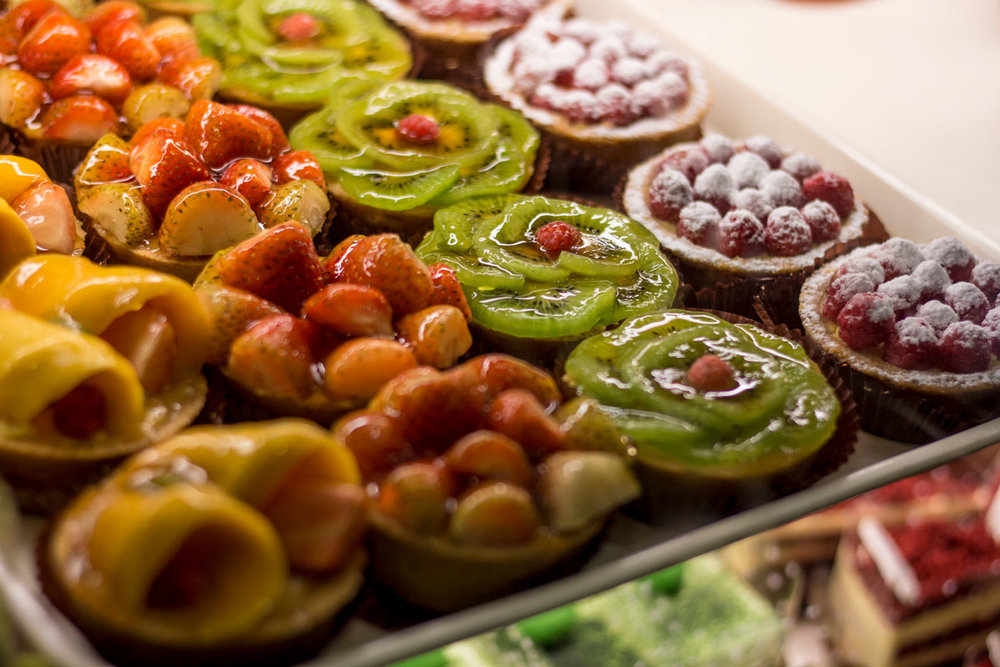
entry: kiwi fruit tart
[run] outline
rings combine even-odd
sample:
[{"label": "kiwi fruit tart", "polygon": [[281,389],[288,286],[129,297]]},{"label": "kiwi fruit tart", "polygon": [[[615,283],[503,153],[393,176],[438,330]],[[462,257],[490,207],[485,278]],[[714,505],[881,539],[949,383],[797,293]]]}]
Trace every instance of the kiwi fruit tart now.
[{"label": "kiwi fruit tart", "polygon": [[365,409],[344,415],[333,427],[334,435],[356,454],[363,478],[375,497],[371,518],[373,576],[409,603],[439,611],[451,611],[492,599],[573,558],[597,535],[611,511],[637,497],[640,489],[628,465],[628,452],[615,425],[589,400],[561,404],[561,395],[551,375],[515,358],[493,354],[478,357],[444,372],[425,367],[409,370],[386,384]]},{"label": "kiwi fruit tart", "polygon": [[54,604],[74,622],[104,655],[118,664],[168,665],[259,664],[305,657],[324,643],[335,616],[359,591],[365,559],[361,544],[366,530],[367,500],[353,455],[326,430],[306,421],[282,421],[192,428],[128,460],[106,480],[82,493],[59,515],[43,537],[38,558],[42,587]]},{"label": "kiwi fruit tart", "polygon": [[412,69],[413,55],[408,41],[366,3],[354,0],[214,0],[212,12],[195,15],[192,20],[203,51],[222,62],[220,93],[223,97],[264,107],[290,120],[303,112],[321,107],[334,85],[344,80],[363,80],[382,81],[401,79]]},{"label": "kiwi fruit tart", "polygon": [[314,157],[306,151],[292,151],[281,126],[273,115],[257,107],[200,100],[193,105],[184,119],[154,119],[142,125],[128,142],[114,135],[105,135],[94,145],[76,171],[74,180],[78,205],[96,233],[120,261],[166,271],[192,281],[213,254],[273,226],[292,220],[304,226],[313,237],[326,225],[331,208],[322,172]]},{"label": "kiwi fruit tart", "polygon": [[836,375],[832,367],[821,370],[800,345],[733,316],[736,324],[710,311],[670,310],[631,318],[616,329],[590,337],[574,349],[565,362],[564,383],[578,395],[596,399],[637,448],[639,472],[650,495],[686,488],[694,495],[683,502],[717,507],[723,499],[721,492],[765,495],[815,481],[819,462],[842,461],[851,450],[857,426],[856,412],[846,390],[828,384]]},{"label": "kiwi fruit tart", "polygon": [[394,231],[406,237],[427,231],[436,210],[475,196],[506,194],[520,191],[533,182],[540,145],[539,135],[520,114],[492,104],[484,104],[468,93],[443,83],[407,81],[378,84],[347,81],[333,89],[326,107],[304,119],[289,132],[293,147],[315,153],[330,183],[330,189],[346,215],[361,224],[361,231]]},{"label": "kiwi fruit tart", "polygon": [[474,323],[495,341],[511,349],[536,347],[541,340],[556,344],[575,341],[629,317],[672,306],[680,280],[672,265],[659,253],[655,238],[640,224],[612,210],[591,207],[570,201],[534,196],[503,195],[474,198],[436,212],[433,229],[416,250],[427,263],[441,262],[453,268],[466,293]]},{"label": "kiwi fruit tart", "polygon": [[209,337],[209,319],[191,287],[177,278],[134,267],[102,268],[81,257],[46,255],[24,260],[0,284],[0,324],[3,413],[0,422],[0,471],[15,487],[24,510],[49,512],[77,489],[101,476],[114,461],[175,433],[195,419],[206,399],[206,382],[201,373]]}]

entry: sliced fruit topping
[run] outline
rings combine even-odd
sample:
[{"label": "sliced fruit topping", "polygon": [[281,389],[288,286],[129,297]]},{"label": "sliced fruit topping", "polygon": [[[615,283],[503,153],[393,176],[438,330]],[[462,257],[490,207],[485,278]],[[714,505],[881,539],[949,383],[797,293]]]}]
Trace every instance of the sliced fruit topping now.
[{"label": "sliced fruit topping", "polygon": [[[433,286],[433,292],[430,303],[437,305],[449,305],[459,309],[467,321],[471,321],[471,312],[461,285],[453,269],[446,264],[439,263],[428,266]],[[998,291],[1000,291],[1000,280],[998,280]]]},{"label": "sliced fruit topping", "polygon": [[29,30],[17,48],[17,61],[21,68],[32,74],[52,75],[56,73],[62,66],[76,55],[87,53],[91,45],[91,33],[85,24],[61,10],[56,10],[43,15]]},{"label": "sliced fruit topping", "polygon": [[29,159],[13,155],[2,155],[0,159],[0,199],[10,202],[30,187],[40,182],[49,180],[48,176],[38,163]]},{"label": "sliced fruit topping", "polygon": [[434,119],[428,116],[420,114],[411,114],[399,120],[396,125],[396,131],[403,140],[416,144],[428,144],[434,142],[440,134],[440,128]]},{"label": "sliced fruit topping", "polygon": [[[190,24],[180,17],[164,16],[150,23],[145,29],[146,35],[161,56],[165,64],[177,61],[200,59],[196,35]],[[218,70],[218,62],[213,59],[207,59],[214,61]]]},{"label": "sliced fruit topping", "polygon": [[100,335],[130,362],[135,369],[144,390],[149,394],[158,394],[173,378],[174,360],[177,353],[177,336],[174,328],[164,313],[149,304],[140,309],[124,314],[113,321]]},{"label": "sliced fruit topping", "polygon": [[339,346],[326,357],[325,364],[325,373],[324,378],[327,391],[335,400],[343,400],[358,404],[362,404],[372,398],[387,382],[405,371],[416,367],[418,363],[414,354],[409,348],[398,342],[381,338],[366,337],[349,340]]},{"label": "sliced fruit topping", "polygon": [[137,147],[142,145],[152,134],[157,133],[163,134],[172,138],[178,141],[184,141],[184,125],[183,121],[177,118],[173,118],[163,117],[154,119],[142,125],[132,136],[129,142],[129,153]]},{"label": "sliced fruit topping", "polygon": [[448,524],[448,515],[446,505],[452,493],[452,481],[446,471],[432,464],[416,462],[402,465],[392,471],[380,485],[376,510],[408,528],[423,534],[434,534],[443,532]]},{"label": "sliced fruit topping", "polygon": [[65,254],[71,254],[82,235],[82,231],[74,215],[72,206],[66,193],[61,187],[50,182],[46,181],[37,183],[26,190],[10,203],[11,207],[27,226],[39,248]]},{"label": "sliced fruit topping", "polygon": [[128,144],[115,134],[106,134],[100,138],[90,150],[78,168],[74,180],[79,199],[87,188],[101,184],[118,183],[131,180],[133,176],[129,164],[129,151]]},{"label": "sliced fruit topping", "polygon": [[721,392],[735,388],[737,384],[732,366],[717,355],[706,354],[695,361],[687,371],[686,379],[689,384],[696,389],[703,392]]},{"label": "sliced fruit topping", "polygon": [[107,26],[118,21],[135,21],[141,23],[145,21],[145,12],[140,6],[133,2],[118,0],[112,0],[97,4],[84,15],[83,20],[95,37]]},{"label": "sliced fruit topping", "polygon": [[536,243],[550,259],[557,259],[562,252],[571,252],[578,248],[582,241],[582,235],[577,228],[563,221],[552,221],[539,228],[536,233]]},{"label": "sliced fruit topping", "polygon": [[143,200],[141,188],[133,183],[106,183],[92,187],[82,194],[78,202],[79,210],[89,217],[105,236],[120,244],[130,245],[139,243],[155,232],[155,226],[151,215]]},{"label": "sliced fruit topping", "polygon": [[323,260],[323,273],[325,282],[337,282],[341,281],[343,274],[343,265],[348,255],[355,250],[362,239],[367,238],[362,235],[356,234],[348,237],[338,243],[331,252],[329,256]]},{"label": "sliced fruit topping", "polygon": [[555,420],[546,413],[545,409],[533,393],[524,389],[508,389],[497,396],[491,404],[487,415],[486,424],[489,429],[508,436],[522,445],[529,454],[536,455],[559,450],[563,447],[565,435]]},{"label": "sliced fruit topping", "polygon": [[272,227],[290,221],[296,221],[306,228],[313,235],[318,234],[322,228],[330,208],[330,202],[323,190],[310,180],[296,180],[281,185],[274,189],[273,194],[257,207],[257,214],[264,227]]},{"label": "sliced fruit topping", "polygon": [[272,172],[270,167],[257,160],[245,158],[232,162],[226,169],[220,179],[220,183],[241,194],[254,209],[271,195]]},{"label": "sliced fruit topping", "polygon": [[185,135],[188,143],[204,160],[207,165],[213,169],[222,168],[234,159],[243,158],[265,159],[270,157],[271,147],[271,133],[259,123],[224,105],[206,100],[199,100],[192,107],[186,119]]},{"label": "sliced fruit topping", "polygon": [[[197,182],[209,180],[211,175],[204,162],[196,155],[189,150],[186,144],[162,132],[155,132],[140,143],[132,146],[129,163],[130,169],[143,189],[143,195],[146,204],[155,217],[163,217],[172,199],[187,187]],[[203,220],[197,224],[204,224]]]},{"label": "sliced fruit topping", "polygon": [[487,430],[479,430],[462,437],[445,453],[445,460],[448,468],[458,475],[478,478],[483,481],[489,480],[506,482],[528,489],[534,480],[534,470],[526,454],[518,442],[502,434]]},{"label": "sliced fruit topping", "polygon": [[95,36],[98,52],[107,56],[122,64],[132,77],[139,81],[151,80],[156,74],[161,61],[161,55],[145,32],[140,22],[136,20],[119,19],[105,25]]},{"label": "sliced fruit topping", "polygon": [[215,59],[206,57],[197,57],[197,51],[195,46],[195,57],[179,57],[164,64],[158,76],[158,80],[163,83],[179,90],[191,100],[204,100],[212,98],[220,85],[222,74],[220,64]]},{"label": "sliced fruit topping", "polygon": [[326,181],[321,168],[315,157],[309,151],[290,151],[275,158],[272,165],[277,183],[285,183],[295,180],[305,179],[313,182],[322,189],[326,189]]},{"label": "sliced fruit topping", "polygon": [[229,349],[235,339],[245,332],[256,322],[284,312],[280,307],[249,292],[225,285],[214,285],[210,288],[196,290],[199,297],[212,319],[212,334],[208,346],[207,363],[219,366],[225,365],[228,357]]},{"label": "sliced fruit topping", "polygon": [[450,187],[459,177],[460,169],[457,165],[451,164],[426,170],[399,173],[386,171],[356,168],[342,168],[338,175],[338,183],[350,195],[364,204],[387,210],[406,210],[425,204]]},{"label": "sliced fruit topping", "polygon": [[604,316],[614,308],[616,295],[615,287],[611,283],[601,280],[580,280],[569,284],[524,288],[515,292],[497,289],[473,289],[468,293],[470,309],[475,322],[494,330],[520,337],[549,338],[575,335],[588,331],[598,325]]},{"label": "sliced fruit topping", "polygon": [[41,118],[44,136],[48,139],[73,143],[88,144],[95,142],[103,135],[116,132],[118,128],[118,114],[106,101],[92,95],[76,95],[56,101],[45,110]]},{"label": "sliced fruit topping", "polygon": [[606,515],[617,507],[637,498],[641,493],[641,488],[622,457],[608,452],[587,452],[567,451],[553,454],[546,459],[539,480],[541,504],[550,522],[557,530],[568,532],[580,529]]},{"label": "sliced fruit topping", "polygon": [[83,92],[89,92],[106,99],[116,105],[122,103],[131,91],[132,83],[129,73],[120,63],[104,55],[87,53],[75,56],[60,68],[51,81],[49,93],[53,99],[68,97]]},{"label": "sliced fruit topping", "polygon": [[319,324],[345,336],[393,336],[392,309],[382,292],[374,288],[355,284],[339,283],[330,285],[309,297],[302,309],[303,315]]},{"label": "sliced fruit topping", "polygon": [[349,448],[357,460],[363,480],[380,477],[402,463],[406,463],[416,458],[412,447],[405,441],[397,420],[378,412],[364,411],[356,411],[343,416],[333,427],[334,435]]},{"label": "sliced fruit topping", "polygon": [[23,71],[3,67],[0,71],[0,121],[5,125],[19,129],[23,129],[34,119],[38,116],[45,101],[46,87],[39,79]]},{"label": "sliced fruit topping", "polygon": [[306,398],[319,388],[318,375],[314,369],[317,362],[316,353],[320,345],[321,333],[317,324],[286,314],[268,317],[256,323],[234,340],[229,352],[226,368],[231,378],[243,386],[250,388],[266,388],[268,395],[293,400],[300,400]]},{"label": "sliced fruit topping", "polygon": [[248,201],[239,193],[213,181],[200,181],[187,186],[171,200],[158,232],[160,248],[170,254],[184,256],[206,256],[232,246],[241,241],[254,236],[261,228]]},{"label": "sliced fruit topping", "polygon": [[290,150],[289,142],[279,121],[271,114],[261,108],[243,104],[234,104],[229,107],[237,113],[253,120],[268,130],[271,136],[271,156],[275,158]]},{"label": "sliced fruit topping", "polygon": [[405,316],[396,323],[396,329],[400,338],[412,347],[417,360],[420,364],[442,369],[451,367],[472,346],[472,339],[465,316],[458,308],[448,305],[434,305]]},{"label": "sliced fruit topping", "polygon": [[430,274],[426,266],[416,255],[410,246],[394,234],[382,234],[364,238],[340,261],[343,268],[342,281],[370,286],[381,291],[387,298],[395,315],[400,317],[424,308],[430,303],[434,290]]},{"label": "sliced fruit topping", "polygon": [[181,118],[187,113],[191,105],[189,100],[182,91],[177,88],[160,83],[151,83],[140,86],[136,86],[126,99],[122,106],[122,113],[130,129],[135,133],[148,122],[161,118]]},{"label": "sliced fruit topping", "polygon": [[493,482],[480,485],[470,490],[459,499],[449,527],[449,536],[458,543],[482,546],[510,546],[528,543],[532,540],[541,523],[537,511],[529,493],[521,488],[500,482]]}]

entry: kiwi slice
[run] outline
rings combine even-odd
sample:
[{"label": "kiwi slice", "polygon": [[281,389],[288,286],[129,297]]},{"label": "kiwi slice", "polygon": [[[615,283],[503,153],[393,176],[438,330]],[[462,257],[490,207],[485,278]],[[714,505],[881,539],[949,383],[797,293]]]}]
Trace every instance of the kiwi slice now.
[{"label": "kiwi slice", "polygon": [[364,204],[385,210],[398,211],[411,209],[423,205],[452,184],[458,178],[459,170],[458,165],[444,165],[436,168],[399,173],[359,168],[341,168],[337,175],[338,182],[349,195]]},{"label": "kiwi slice", "polygon": [[533,338],[556,338],[576,336],[586,333],[603,322],[605,316],[613,306],[615,297],[614,287],[609,281],[593,280],[578,280],[570,284],[547,286],[528,286],[516,292],[496,289],[470,289],[466,293],[474,321],[487,328],[516,337]]},{"label": "kiwi slice", "polygon": [[630,280],[620,282],[617,287],[617,296],[614,315],[614,320],[621,320],[631,317],[668,308],[673,305],[679,281],[676,271],[669,261],[656,250]]},{"label": "kiwi slice", "polygon": [[436,229],[425,237],[415,251],[427,265],[442,262],[453,268],[460,283],[466,288],[492,288],[510,290],[518,290],[525,284],[525,276],[518,275],[496,266],[487,265],[461,255],[452,253],[447,247],[444,232]]},{"label": "kiwi slice", "polygon": [[439,209],[434,215],[434,226],[442,241],[441,249],[457,252],[464,252],[471,248],[475,232],[482,223],[500,214],[512,203],[520,198],[516,195],[496,195],[494,196],[474,197],[448,207]]},{"label": "kiwi slice", "polygon": [[289,142],[296,150],[306,150],[313,153],[323,170],[329,174],[345,167],[370,167],[374,165],[374,160],[364,149],[354,146],[336,129],[332,113],[325,109],[306,117],[293,127],[289,134]]}]

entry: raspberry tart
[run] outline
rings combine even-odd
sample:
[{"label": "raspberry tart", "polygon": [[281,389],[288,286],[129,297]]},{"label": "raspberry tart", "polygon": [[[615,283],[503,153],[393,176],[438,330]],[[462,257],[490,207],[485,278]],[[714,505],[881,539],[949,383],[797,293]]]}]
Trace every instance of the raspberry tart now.
[{"label": "raspberry tart", "polygon": [[105,135],[93,146],[74,174],[78,209],[89,218],[92,228],[120,260],[159,269],[192,280],[214,253],[249,238],[264,229],[292,220],[302,225],[311,237],[319,233],[327,221],[331,205],[325,191],[325,179],[314,156],[304,151],[292,151],[282,128],[271,114],[255,107],[199,100],[184,119],[156,119],[144,124],[128,143],[113,134]]},{"label": "raspberry tart", "polygon": [[775,320],[793,326],[798,326],[794,305],[802,281],[817,265],[862,243],[886,239],[886,234],[879,221],[854,194],[850,183],[803,153],[786,153],[774,140],[759,135],[739,142],[720,135],[710,135],[698,142],[674,146],[633,169],[622,185],[621,198],[624,211],[652,231],[677,262],[696,291],[697,305],[754,317],[753,300],[759,294]]},{"label": "raspberry tart", "polygon": [[472,341],[467,322],[468,305],[453,272],[446,266],[427,267],[396,235],[352,236],[341,243],[328,258],[319,259],[306,229],[295,223],[284,223],[215,256],[196,282],[196,289],[213,317],[215,327],[207,362],[219,366],[244,395],[277,415],[302,415],[327,423],[345,411],[364,406],[385,383],[400,373],[419,366],[450,368],[470,348]]},{"label": "raspberry tart", "polygon": [[995,416],[1000,387],[997,334],[1000,329],[1000,308],[995,307],[1000,285],[1000,265],[976,257],[955,237],[942,237],[922,245],[900,238],[857,250],[825,266],[808,278],[803,286],[799,308],[806,336],[833,358],[859,404],[863,429],[896,440],[919,443],[935,440]]},{"label": "raspberry tart", "polygon": [[452,611],[497,597],[567,561],[598,534],[610,512],[638,496],[639,487],[624,456],[626,449],[616,428],[591,401],[560,404],[561,396],[552,376],[515,358],[492,354],[478,357],[447,371],[416,367],[386,384],[365,410],[345,415],[334,427],[334,434],[357,455],[364,480],[375,496],[371,518],[373,575],[410,603],[440,611]]},{"label": "raspberry tart", "polygon": [[695,139],[701,135],[699,124],[709,109],[710,94],[699,65],[668,50],[660,41],[616,21],[599,25],[581,18],[563,21],[555,17],[539,16],[521,31],[499,43],[484,65],[485,83],[491,94],[524,115],[553,139],[553,184],[574,191],[610,192],[618,178],[635,163],[676,142]]},{"label": "raspberry tart", "polygon": [[161,117],[183,117],[194,100],[212,98],[220,82],[220,63],[200,55],[194,30],[181,19],[168,16],[146,24],[144,10],[134,3],[117,0],[97,5],[78,20],[50,0],[29,0],[0,15],[0,63],[0,119],[21,154],[39,161],[57,182],[70,182],[72,169],[78,163],[87,148],[105,134],[128,135],[148,120]]},{"label": "raspberry tart", "polygon": [[114,664],[174,665],[181,664],[271,664],[309,657],[328,639],[334,615],[356,595],[362,583],[367,502],[353,455],[324,429],[308,422],[286,421],[192,428],[130,459],[105,480],[77,497],[43,536],[38,561],[43,591]]},{"label": "raspberry tart", "polygon": [[413,64],[413,55],[407,40],[366,3],[355,0],[323,0],[316,2],[266,2],[262,0],[214,0],[212,12],[198,14],[192,20],[203,48],[222,63],[221,96],[265,108],[288,122],[324,105],[332,87],[343,80],[386,81],[400,79],[409,73]]},{"label": "raspberry tart", "polygon": [[546,158],[540,147],[540,135],[520,114],[494,104],[484,104],[467,92],[442,83],[407,81],[376,85],[348,80],[331,91],[327,107],[302,121],[289,132],[293,147],[314,152],[330,181],[330,188],[344,214],[360,232],[391,231],[408,238],[428,231],[435,210],[472,197],[490,194],[506,194],[539,187],[545,174]]},{"label": "raspberry tart", "polygon": [[0,325],[3,413],[0,417],[0,472],[14,485],[24,508],[34,511],[51,511],[79,488],[103,475],[110,463],[177,432],[197,416],[208,392],[201,372],[209,336],[209,321],[191,286],[173,277],[134,267],[102,268],[81,257],[46,255],[24,260],[0,284]]}]

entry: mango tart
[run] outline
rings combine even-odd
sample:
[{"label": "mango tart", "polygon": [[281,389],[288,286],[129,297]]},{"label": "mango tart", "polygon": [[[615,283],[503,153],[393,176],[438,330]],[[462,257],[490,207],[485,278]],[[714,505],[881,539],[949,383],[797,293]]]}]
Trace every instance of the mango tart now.
[{"label": "mango tart", "polygon": [[440,611],[451,611],[492,599],[578,557],[615,509],[639,496],[640,489],[629,467],[628,450],[615,425],[589,400],[562,403],[557,385],[549,374],[513,357],[493,354],[477,357],[446,372],[424,367],[409,370],[387,383],[365,409],[345,415],[333,427],[334,435],[356,454],[363,479],[375,497],[371,519],[373,576],[410,603]]},{"label": "mango tart", "polygon": [[170,272],[192,281],[212,254],[251,237],[266,228],[294,220],[315,236],[327,224],[331,207],[325,191],[326,181],[314,156],[306,151],[292,151],[280,123],[268,112],[243,104],[229,105],[203,100],[194,104],[183,119],[158,118],[142,125],[128,142],[110,133],[98,139],[76,171],[74,180],[79,208],[119,260]]},{"label": "mango tart", "polygon": [[[327,423],[343,412],[364,406],[386,382],[403,371],[422,365],[443,369],[451,366],[470,349],[472,341],[468,326],[469,310],[460,286],[449,266],[426,266],[397,235],[349,236],[325,258],[319,258],[307,231],[296,223],[284,223],[215,256],[195,282],[195,289],[214,321],[207,362],[219,367],[242,396],[273,414],[306,416]],[[233,400],[227,407],[236,408],[242,401]]]},{"label": "mango tart", "polygon": [[5,396],[0,413],[0,470],[14,484],[26,509],[50,511],[68,494],[103,473],[107,465],[183,428],[195,418],[204,403],[207,387],[201,372],[210,332],[208,316],[190,286],[173,277],[133,267],[102,268],[81,257],[46,255],[27,259],[12,270],[0,284],[0,358],[0,395]]},{"label": "mango tart", "polygon": [[236,660],[249,665],[306,654],[317,649],[337,612],[354,597],[362,583],[363,551],[367,502],[353,455],[324,429],[302,420],[281,421],[192,428],[129,459],[106,480],[82,493],[58,516],[39,547],[40,575],[45,593],[110,660],[132,664],[214,664]]}]

